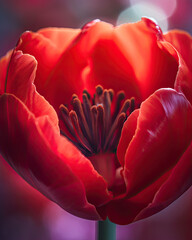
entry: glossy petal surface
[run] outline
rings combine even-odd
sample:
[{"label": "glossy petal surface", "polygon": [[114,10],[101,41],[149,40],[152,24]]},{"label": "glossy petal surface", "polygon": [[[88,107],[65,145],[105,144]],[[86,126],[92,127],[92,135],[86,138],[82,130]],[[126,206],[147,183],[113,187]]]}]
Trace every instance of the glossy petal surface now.
[{"label": "glossy petal surface", "polygon": [[[188,34],[184,32],[174,30],[176,31],[171,31],[164,36],[167,41],[172,44],[171,46],[175,48],[176,53],[175,57],[178,61],[179,67],[175,84],[175,89],[183,92],[191,103],[192,103],[192,61],[190,55],[191,57],[192,51],[192,37]],[[170,48],[171,47],[166,45],[168,44],[163,44],[166,48]]]},{"label": "glossy petal surface", "polygon": [[24,54],[20,51],[14,51],[10,59],[7,75],[6,92],[11,93],[18,97],[29,109],[37,117],[44,115],[48,115],[51,120],[59,132],[58,125],[58,118],[55,111],[52,107],[42,96],[37,93],[34,83],[35,75],[36,77],[37,62],[34,57],[28,54]]},{"label": "glossy petal surface", "polygon": [[190,70],[192,71],[192,60],[190,56],[192,53],[192,37],[187,33],[182,31],[176,30],[172,30],[164,35],[165,40],[172,44],[181,55],[183,59],[187,65]]},{"label": "glossy petal surface", "polygon": [[180,159],[177,165],[175,166],[166,182],[164,183],[156,194],[151,204],[150,204],[145,208],[141,211],[141,213],[137,216],[136,220],[148,217],[160,211],[166,207],[171,203],[181,196],[192,184],[192,179],[191,175],[192,171],[192,142]]},{"label": "glossy petal surface", "polygon": [[191,142],[192,136],[192,127],[191,123],[192,115],[192,110],[191,106],[184,96],[171,89],[164,89],[158,91],[152,95],[145,101],[141,104],[140,112],[138,117],[137,126],[134,137],[128,146],[125,156],[125,164],[124,175],[126,180],[128,193],[129,196],[133,196],[152,183],[170,169],[175,166]]}]

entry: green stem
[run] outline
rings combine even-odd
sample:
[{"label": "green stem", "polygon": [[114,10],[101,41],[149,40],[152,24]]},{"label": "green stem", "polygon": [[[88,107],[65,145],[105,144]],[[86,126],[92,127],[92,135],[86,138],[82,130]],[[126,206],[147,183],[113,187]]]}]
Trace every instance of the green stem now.
[{"label": "green stem", "polygon": [[98,222],[98,226],[97,231],[98,229],[97,235],[97,239],[100,240],[116,240],[116,224],[115,224],[111,222],[107,219],[104,221],[100,221]]}]

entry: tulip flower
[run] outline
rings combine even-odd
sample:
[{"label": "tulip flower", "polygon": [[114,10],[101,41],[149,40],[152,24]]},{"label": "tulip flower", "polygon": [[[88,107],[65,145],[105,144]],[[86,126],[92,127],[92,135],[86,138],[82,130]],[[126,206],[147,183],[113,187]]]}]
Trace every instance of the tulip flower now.
[{"label": "tulip flower", "polygon": [[151,216],[165,208],[184,193],[192,185],[192,68],[191,55],[192,37],[183,31],[173,31],[163,34],[159,26],[150,19],[144,18],[140,22],[125,24],[115,27],[105,22],[93,21],[87,24],[81,29],[68,29],[50,28],[42,29],[37,32],[26,32],[22,34],[16,48],[1,59],[0,66],[0,152],[3,157],[29,184],[70,213],[83,218],[94,220],[104,220],[108,217],[113,223],[126,224]]}]

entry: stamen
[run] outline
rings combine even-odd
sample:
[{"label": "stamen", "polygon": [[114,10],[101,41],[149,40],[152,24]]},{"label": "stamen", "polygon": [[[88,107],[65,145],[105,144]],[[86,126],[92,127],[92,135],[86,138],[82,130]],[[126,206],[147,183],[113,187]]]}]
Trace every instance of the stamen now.
[{"label": "stamen", "polygon": [[104,108],[100,105],[98,106],[97,107],[97,123],[98,129],[97,127],[98,133],[98,140],[99,140],[98,142],[101,149],[103,145],[104,145],[105,137],[105,130],[106,126],[104,125],[106,125],[104,112]]},{"label": "stamen", "polygon": [[[66,130],[68,130],[70,134],[74,137],[75,137],[74,132],[73,126],[70,120],[69,116],[69,112],[67,108],[63,105],[61,105],[60,108],[60,117],[64,124],[65,127],[66,125]],[[68,135],[67,133],[66,135]]]},{"label": "stamen", "polygon": [[91,107],[91,112],[92,128],[92,143],[94,147],[95,152],[97,152],[98,144],[99,140],[98,138],[97,119],[97,108],[95,105]]},{"label": "stamen", "polygon": [[130,100],[127,99],[124,103],[119,113],[126,113],[130,105]]},{"label": "stamen", "polygon": [[87,94],[84,93],[83,96],[83,109],[86,120],[89,128],[90,128],[90,132],[92,132],[92,128],[91,117],[91,113],[90,108],[91,110],[91,104],[88,98]]},{"label": "stamen", "polygon": [[[74,127],[72,123],[74,121],[70,120],[72,119],[71,114],[72,116],[72,111],[69,113],[68,109],[63,105],[61,105],[60,108],[60,117],[62,120],[64,124],[64,126],[62,126],[61,134],[68,138],[71,141],[83,152],[85,147],[84,144],[82,144],[78,137],[80,134],[78,135],[76,132]],[[66,126],[65,127],[65,128],[62,127]],[[76,114],[75,111],[74,113]]]},{"label": "stamen", "polygon": [[83,135],[83,134],[79,125],[78,117],[77,116],[76,112],[72,110],[70,113],[70,117],[74,127],[75,132],[77,137],[76,138],[77,142],[81,145],[81,147],[85,148],[86,150],[91,152],[92,151],[88,141],[87,140]]},{"label": "stamen", "polygon": [[117,94],[117,97],[115,109],[113,117],[113,122],[117,116],[117,114],[118,114],[120,109],[121,103],[125,97],[125,95],[123,91],[119,91]]},{"label": "stamen", "polygon": [[103,92],[103,87],[100,85],[99,84],[96,88],[96,92],[98,96],[101,96]]},{"label": "stamen", "polygon": [[118,118],[118,121],[116,126],[116,130],[111,141],[110,140],[110,145],[109,147],[111,150],[117,147],[120,137],[121,133],[121,130],[126,119],[126,115],[125,113],[121,113]]},{"label": "stamen", "polygon": [[105,136],[109,131],[109,129],[111,125],[111,100],[109,92],[106,90],[104,90],[103,104],[105,116],[104,118],[105,122],[104,124],[105,126]]},{"label": "stamen", "polygon": [[78,98],[74,98],[72,102],[73,107],[77,115],[79,120],[79,124],[83,133],[84,136],[90,140],[91,139],[88,125],[86,120],[85,117],[81,103],[79,99]]},{"label": "stamen", "polygon": [[135,99],[133,98],[131,98],[131,100],[130,113],[132,113],[135,109]]},{"label": "stamen", "polygon": [[109,89],[109,93],[111,101],[112,102],[113,101],[114,91],[111,89]]},{"label": "stamen", "polygon": [[62,105],[60,106],[61,134],[68,138],[72,142],[73,142],[85,156],[91,156],[97,153],[106,151],[115,152],[118,144],[124,122],[128,116],[135,108],[135,102],[134,98],[128,99],[123,102],[125,95],[123,91],[118,92],[116,96],[116,103],[113,102],[114,96],[114,92],[112,89],[104,90],[102,86],[98,85],[96,88],[96,91],[92,99],[87,89],[83,91],[82,104],[77,95],[73,94],[71,103],[73,108],[70,113],[66,106]]},{"label": "stamen", "polygon": [[[111,129],[110,129],[109,133],[105,142],[104,149],[110,148],[108,147],[109,143],[113,137],[115,132],[120,125],[121,127],[121,123],[123,124],[126,118],[126,114],[122,112],[122,113],[119,114],[115,120],[114,124],[113,124]],[[123,119],[123,123],[122,121]]]}]

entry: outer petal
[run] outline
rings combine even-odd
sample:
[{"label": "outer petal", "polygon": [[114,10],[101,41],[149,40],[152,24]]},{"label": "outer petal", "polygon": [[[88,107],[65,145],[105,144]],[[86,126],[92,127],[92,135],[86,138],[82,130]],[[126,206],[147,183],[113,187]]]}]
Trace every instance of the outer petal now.
[{"label": "outer petal", "polygon": [[146,98],[156,90],[163,87],[171,87],[173,88],[178,68],[178,64],[174,57],[165,49],[160,48],[158,44],[160,40],[161,34],[159,28],[155,23],[148,19],[144,19],[136,23],[123,24],[114,28],[110,28],[101,35],[92,51],[90,58],[90,69],[87,73],[88,90],[92,86],[99,84],[103,85],[106,88],[112,88],[116,91],[124,89],[128,98],[133,96],[143,101]]},{"label": "outer petal", "polygon": [[37,93],[35,87],[33,83],[36,75],[37,63],[37,62],[34,57],[31,56],[27,54],[24,54],[20,51],[14,51],[12,55],[11,56],[10,62],[7,71],[7,75],[6,92],[11,93],[18,97],[20,100],[24,102],[29,109],[30,111],[34,113],[36,117],[38,117],[42,115],[48,115],[50,119],[58,130],[59,132],[58,125],[58,118],[55,111],[54,110],[50,104],[41,96]]},{"label": "outer petal", "polygon": [[124,160],[127,148],[130,143],[132,139],[135,134],[135,132],[137,125],[137,119],[139,115],[139,109],[137,109],[129,116],[126,122],[123,127],[117,150],[117,155],[118,159],[122,166],[124,166]]},{"label": "outer petal", "polygon": [[[162,175],[147,187],[142,189],[141,191],[131,198],[124,197],[123,199],[116,199],[105,206],[105,212],[102,208],[102,213],[104,213],[114,222],[121,224],[127,224],[140,219],[148,217],[158,212],[168,206],[171,202],[175,200],[185,191],[191,186],[192,182],[191,171],[192,173],[192,146],[191,144],[183,154],[179,154],[180,159],[174,168],[167,171],[162,171]],[[166,111],[168,119],[170,122],[169,114],[172,108],[172,117],[174,118],[179,108],[179,102],[182,106],[183,110],[178,113],[182,116],[179,123],[179,128],[181,129],[181,133],[180,137],[185,134],[184,130],[191,121],[191,113],[187,114],[189,118],[189,121],[181,121],[187,116],[184,116],[186,112],[191,112],[191,107],[184,97],[172,90],[158,90],[155,94],[145,101],[141,107],[140,114],[137,120],[137,111],[133,112],[131,116],[132,120],[130,121],[127,120],[122,131],[122,136],[118,147],[124,152],[123,139],[125,142],[128,138],[128,143],[124,142],[125,146],[131,147],[137,139],[139,133],[142,129],[141,121],[147,121],[148,116],[150,120],[157,119],[154,113],[156,106],[160,115],[160,110],[152,99],[157,95],[162,105],[168,106]],[[163,166],[165,156],[160,153],[165,151],[169,156],[166,161],[171,163],[172,158],[164,146],[159,141],[160,151],[150,155],[149,159],[146,158],[146,150],[142,153],[145,161],[145,166],[141,163],[140,167],[134,169],[137,177],[141,178],[141,181],[145,181],[144,176],[149,178],[150,170],[154,171],[154,167],[160,159]],[[144,106],[150,99],[152,104],[154,105],[154,110],[151,108],[151,113],[147,111],[145,106],[145,113],[148,112],[148,115],[143,116]],[[137,152],[142,151],[142,146],[145,146],[145,142],[149,142],[146,137],[144,142],[141,145],[135,152],[135,159],[131,159],[133,164],[137,165]],[[126,171],[129,173],[127,181],[129,186],[131,183],[134,185],[135,178],[132,183],[131,175],[131,170],[130,168]],[[167,137],[165,141],[167,147],[171,148],[170,140]],[[153,148],[155,140],[154,136],[152,134],[151,148]],[[136,123],[137,125],[137,129],[131,142],[130,139],[133,134]],[[177,102],[177,106],[174,111],[171,105],[174,105],[174,102]],[[174,150],[178,148],[176,141],[174,141]],[[151,131],[149,127],[146,126],[146,131]],[[170,124],[175,125],[173,119]],[[169,99],[167,98],[166,94],[170,94]],[[128,160],[128,155],[129,147],[126,154]],[[162,125],[160,133],[164,130]],[[128,165],[125,161],[125,169]],[[122,158],[120,151],[118,148],[119,154]],[[166,105],[165,100],[169,100]],[[158,159],[158,154],[162,157]],[[151,160],[151,165],[147,162]],[[185,127],[181,128],[184,123]],[[149,169],[145,168],[150,165]],[[186,134],[185,138],[189,138]],[[141,170],[145,170],[144,174]],[[131,126],[134,129],[130,130]],[[149,176],[146,176],[146,171]],[[135,119],[135,124],[133,123]],[[156,170],[157,175],[159,175]]]},{"label": "outer petal", "polygon": [[192,105],[192,71],[190,71],[183,60],[178,53],[179,59],[178,57],[179,66],[180,64],[179,68],[175,84],[175,89],[180,92],[183,92],[187,98],[190,102]]},{"label": "outer petal", "polygon": [[[80,179],[73,174],[72,170],[68,167],[63,159],[55,154],[55,152],[49,147],[38,123],[34,118],[34,117],[21,102],[12,95],[6,95],[8,94],[0,96],[0,108],[3,114],[0,114],[0,153],[19,174],[34,187],[69,212],[80,217],[91,219],[98,219],[100,218],[93,205],[92,205],[87,202],[84,187]],[[73,156],[69,158],[74,161]]]},{"label": "outer petal", "polygon": [[188,68],[192,71],[192,57],[191,59],[192,51],[192,36],[191,36],[187,33],[182,31],[176,30],[172,30],[165,34],[164,35],[165,40],[172,44],[177,50],[180,54],[185,62]]},{"label": "outer petal", "polygon": [[159,45],[169,51],[171,55],[175,56],[174,57],[177,61],[179,66],[174,87],[176,90],[184,93],[189,101],[192,103],[192,62],[190,56],[192,52],[192,39],[190,35],[184,32],[178,31],[172,31],[164,35],[165,39],[169,42],[159,42]]},{"label": "outer petal", "polygon": [[151,96],[142,104],[137,122],[137,128],[134,136],[127,149],[125,156],[125,160],[124,175],[127,186],[128,196],[131,197],[150,185],[157,179],[170,169],[175,166],[191,142],[192,136],[192,127],[191,123],[192,115],[192,110],[191,106],[184,96],[171,89],[164,89],[156,92]]},{"label": "outer petal", "polygon": [[110,220],[118,224],[128,224],[134,221],[136,216],[145,208],[151,203],[153,199],[156,192],[165,181],[169,175],[171,173],[166,173],[156,181],[137,195],[131,198],[117,198],[106,205],[98,209],[99,213],[101,210],[101,216],[104,214],[109,217]]},{"label": "outer petal", "polygon": [[136,218],[135,220],[137,220],[148,217],[160,211],[166,207],[183,194],[192,184],[192,142],[190,145],[184,153],[178,163],[174,168],[171,174],[167,180],[161,187],[155,196],[151,204],[150,204],[144,209],[141,212]]}]

